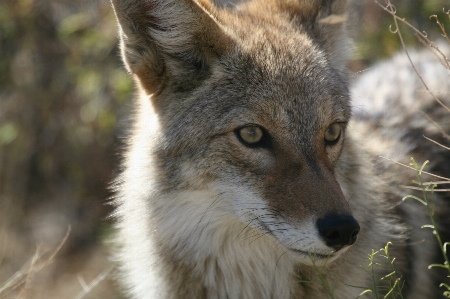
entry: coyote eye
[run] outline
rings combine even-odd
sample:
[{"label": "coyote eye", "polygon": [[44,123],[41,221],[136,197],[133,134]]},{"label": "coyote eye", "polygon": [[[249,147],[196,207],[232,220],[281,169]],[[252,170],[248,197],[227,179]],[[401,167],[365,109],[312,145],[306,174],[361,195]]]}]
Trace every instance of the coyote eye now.
[{"label": "coyote eye", "polygon": [[342,128],[340,123],[335,123],[328,127],[328,128],[325,133],[325,139],[328,144],[331,145],[335,143],[339,140],[341,133]]},{"label": "coyote eye", "polygon": [[263,129],[258,126],[253,125],[250,125],[239,128],[236,132],[241,142],[248,146],[262,146],[265,145],[261,143],[263,143],[265,139],[265,135]]}]

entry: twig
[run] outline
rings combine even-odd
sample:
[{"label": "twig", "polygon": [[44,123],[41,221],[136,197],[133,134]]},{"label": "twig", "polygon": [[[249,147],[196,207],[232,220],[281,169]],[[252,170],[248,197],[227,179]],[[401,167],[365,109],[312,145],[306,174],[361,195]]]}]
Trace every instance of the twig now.
[{"label": "twig", "polygon": [[425,81],[424,81],[423,77],[419,72],[415,66],[410,56],[406,46],[404,42],[403,37],[399,28],[397,19],[399,20],[414,30],[416,34],[428,42],[430,47],[434,48],[438,52],[441,54],[444,59],[448,68],[450,68],[449,60],[440,50],[436,45],[429,40],[427,36],[418,30],[404,19],[397,17],[395,7],[391,4],[390,0],[386,0],[387,6],[383,6],[377,1],[375,1],[381,8],[390,14],[393,18],[396,30],[393,31],[391,30],[392,33],[396,33],[399,37],[400,41],[405,52],[412,67],[426,89],[433,98],[445,109],[450,113],[450,108],[447,107],[443,102],[439,100],[429,88]]},{"label": "twig", "polygon": [[437,15],[432,15],[431,14],[430,19],[434,18],[436,22],[440,28],[441,32],[442,32],[441,35],[446,39],[449,44],[450,44],[450,41],[447,35],[445,28],[442,23],[440,23],[438,18]]},{"label": "twig", "polygon": [[34,277],[37,273],[45,267],[50,264],[56,255],[61,249],[64,244],[67,240],[71,232],[71,228],[69,227],[65,236],[62,240],[58,246],[52,253],[49,257],[43,259],[43,257],[46,252],[41,246],[38,246],[36,252],[32,258],[18,271],[5,282],[0,288],[0,298],[6,298],[7,292],[14,290],[22,286],[21,292],[17,298],[21,298],[24,294],[26,290],[28,284]]},{"label": "twig", "polygon": [[[386,0],[386,6],[384,6],[377,1],[375,1],[381,8],[387,12],[392,15],[395,20],[399,20],[406,25],[416,33],[416,36],[420,37],[422,40],[426,42],[428,46],[432,48],[441,55],[441,57],[445,62],[446,67],[450,69],[450,61],[447,57],[432,41],[428,39],[427,35],[420,31],[411,24],[404,19],[400,18],[396,15],[396,11],[394,6],[391,4],[389,0]],[[387,9],[391,7],[391,10]]]},{"label": "twig", "polygon": [[435,141],[434,140],[429,138],[425,136],[423,136],[424,138],[437,145],[445,149],[450,150],[450,148],[443,145]]},{"label": "twig", "polygon": [[[389,161],[407,168],[412,170],[417,171],[414,168],[404,164],[390,159],[380,155],[375,155],[377,156],[384,159]],[[428,172],[422,171],[422,173],[429,175],[433,177],[434,177],[445,180],[450,182],[450,179],[445,177],[439,176]]]},{"label": "twig", "polygon": [[78,276],[78,279],[82,287],[82,291],[74,298],[76,299],[80,299],[84,298],[86,294],[87,294],[101,282],[106,279],[107,276],[111,273],[115,266],[111,266],[111,267],[107,269],[102,272],[93,280],[91,282],[88,286],[84,280],[81,276]]},{"label": "twig", "polygon": [[[419,187],[409,186],[403,185],[399,185],[400,188],[410,189],[422,191],[423,189]],[[450,191],[450,189],[435,189],[431,190],[427,190],[427,192],[446,192]]]},{"label": "twig", "polygon": [[422,184],[426,186],[429,185],[433,185],[446,184],[450,184],[450,181],[432,181],[430,182],[424,183]]},{"label": "twig", "polygon": [[437,127],[442,134],[444,138],[449,139],[450,139],[450,137],[439,124],[438,124],[430,117],[424,112],[422,111],[420,111],[427,120],[431,122],[435,127]]}]

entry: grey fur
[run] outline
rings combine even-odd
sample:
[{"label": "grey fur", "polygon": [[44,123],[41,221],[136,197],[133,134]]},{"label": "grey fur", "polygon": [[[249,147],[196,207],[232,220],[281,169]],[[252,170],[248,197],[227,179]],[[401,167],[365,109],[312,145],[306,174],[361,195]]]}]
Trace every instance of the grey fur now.
[{"label": "grey fur", "polygon": [[[421,276],[434,258],[419,241],[436,250],[432,235],[409,231],[411,227],[418,227],[417,218],[425,221],[414,204],[400,204],[401,194],[397,187],[399,182],[406,183],[415,175],[390,165],[381,167],[373,153],[399,158],[412,152],[422,155],[422,146],[431,152],[431,147],[410,134],[407,128],[414,127],[416,133],[428,130],[428,124],[399,120],[401,133],[379,130],[392,119],[381,116],[366,117],[359,114],[350,125],[349,73],[346,69],[348,42],[345,34],[346,0],[240,1],[240,5],[216,7],[206,1],[174,0],[160,1],[112,0],[119,23],[123,57],[128,69],[135,78],[139,91],[136,120],[124,164],[125,168],[117,183],[117,258],[121,266],[123,284],[131,298],[278,298],[325,298],[326,294],[321,286],[300,282],[318,278],[309,261],[298,256],[295,250],[308,251],[320,256],[328,249],[333,254],[323,272],[329,282],[336,282],[335,298],[355,298],[361,291],[344,284],[367,286],[371,280],[359,267],[367,264],[366,255],[392,241],[400,273],[409,278],[406,291],[410,298],[434,298],[439,291],[431,276]],[[327,248],[318,236],[316,220],[329,214],[345,215],[350,213],[359,221],[361,229],[357,243],[337,252]],[[239,127],[251,124],[263,127],[271,144],[253,148],[244,145],[237,136]],[[323,136],[328,127],[337,122],[342,124],[342,136],[335,145],[326,145]],[[353,88],[357,99],[372,98],[379,92],[361,78],[360,88]],[[437,149],[435,172],[447,171],[443,164],[449,156]],[[426,108],[443,118],[434,102],[419,94],[407,94],[426,101]],[[405,100],[401,95],[388,105],[400,105]],[[381,72],[376,69],[365,75],[379,78]],[[414,289],[419,280],[427,286]],[[402,133],[403,140],[391,140]],[[369,136],[369,149],[364,145]],[[395,156],[390,154],[395,143]]]}]

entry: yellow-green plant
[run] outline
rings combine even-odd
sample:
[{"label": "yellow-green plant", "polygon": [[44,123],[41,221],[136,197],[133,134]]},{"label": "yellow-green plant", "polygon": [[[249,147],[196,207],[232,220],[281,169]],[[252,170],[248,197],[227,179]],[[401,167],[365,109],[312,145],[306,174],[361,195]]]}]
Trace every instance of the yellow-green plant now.
[{"label": "yellow-green plant", "polygon": [[312,263],[312,265],[318,277],[318,280],[312,281],[307,281],[303,280],[299,281],[302,283],[313,284],[317,284],[322,286],[326,292],[329,297],[329,298],[334,299],[334,291],[337,281],[333,281],[331,285],[325,278],[323,274],[323,270],[326,265],[328,261],[328,260],[320,267],[317,265],[313,255],[309,252],[309,257]]},{"label": "yellow-green plant", "polygon": [[[434,215],[435,209],[435,189],[437,186],[437,184],[432,182],[424,183],[422,178],[423,170],[426,165],[430,161],[425,161],[420,167],[414,159],[413,157],[410,164],[417,172],[417,176],[418,180],[412,182],[416,185],[422,190],[422,199],[416,196],[410,195],[405,196],[403,200],[409,199],[413,199],[419,202],[427,207],[427,211],[431,222],[431,224],[427,224],[422,226],[422,228],[428,228],[432,229],[433,234],[436,238],[441,250],[444,260],[443,264],[433,264],[429,265],[429,269],[437,267],[447,269],[449,275],[446,277],[450,278],[450,266],[449,259],[447,253],[447,249],[450,245],[450,242],[443,243],[441,237],[437,228]],[[450,285],[444,282],[439,285],[445,289],[446,289],[443,294],[445,297],[450,298]]]},{"label": "yellow-green plant", "polygon": [[[400,277],[398,277],[394,267],[395,257],[391,257],[389,254],[389,246],[393,243],[388,242],[385,247],[377,251],[374,250],[368,255],[369,263],[367,267],[362,266],[360,267],[372,277],[372,286],[368,287],[364,287],[349,285],[351,287],[364,289],[356,298],[357,299],[365,295],[372,294],[374,298],[379,299],[381,298],[385,299],[392,298],[392,299],[399,298],[404,299],[402,292],[404,284]],[[380,278],[377,278],[375,274],[377,267],[389,273]],[[381,257],[383,262],[380,262],[378,257]]]}]

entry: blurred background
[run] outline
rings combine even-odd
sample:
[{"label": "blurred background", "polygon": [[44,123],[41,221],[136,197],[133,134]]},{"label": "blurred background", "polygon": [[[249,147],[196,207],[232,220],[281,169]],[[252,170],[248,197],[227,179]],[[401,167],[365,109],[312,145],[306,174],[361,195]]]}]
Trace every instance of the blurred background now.
[{"label": "blurred background", "polygon": [[[107,0],[0,0],[0,298],[122,298],[113,279],[114,273],[105,242],[111,234],[113,221],[107,216],[113,211],[107,203],[112,194],[107,188],[120,169],[120,159],[131,117],[133,89],[133,82],[122,66],[117,45],[117,29],[113,12]],[[357,1],[353,2],[352,33],[355,43],[354,59],[350,63],[351,69],[356,73],[400,50],[398,36],[388,31],[393,19],[372,0]],[[439,39],[440,33],[435,21],[428,18],[437,13],[441,22],[448,25],[450,18],[442,11],[450,9],[449,0],[393,0],[399,16],[404,17],[435,40]],[[403,26],[402,30],[409,46],[416,47],[420,45],[410,30]],[[55,257],[51,256],[70,228],[70,234]],[[99,284],[88,285],[97,279]],[[43,255],[39,258],[35,255],[37,251]],[[10,287],[22,281],[21,285]]]}]

